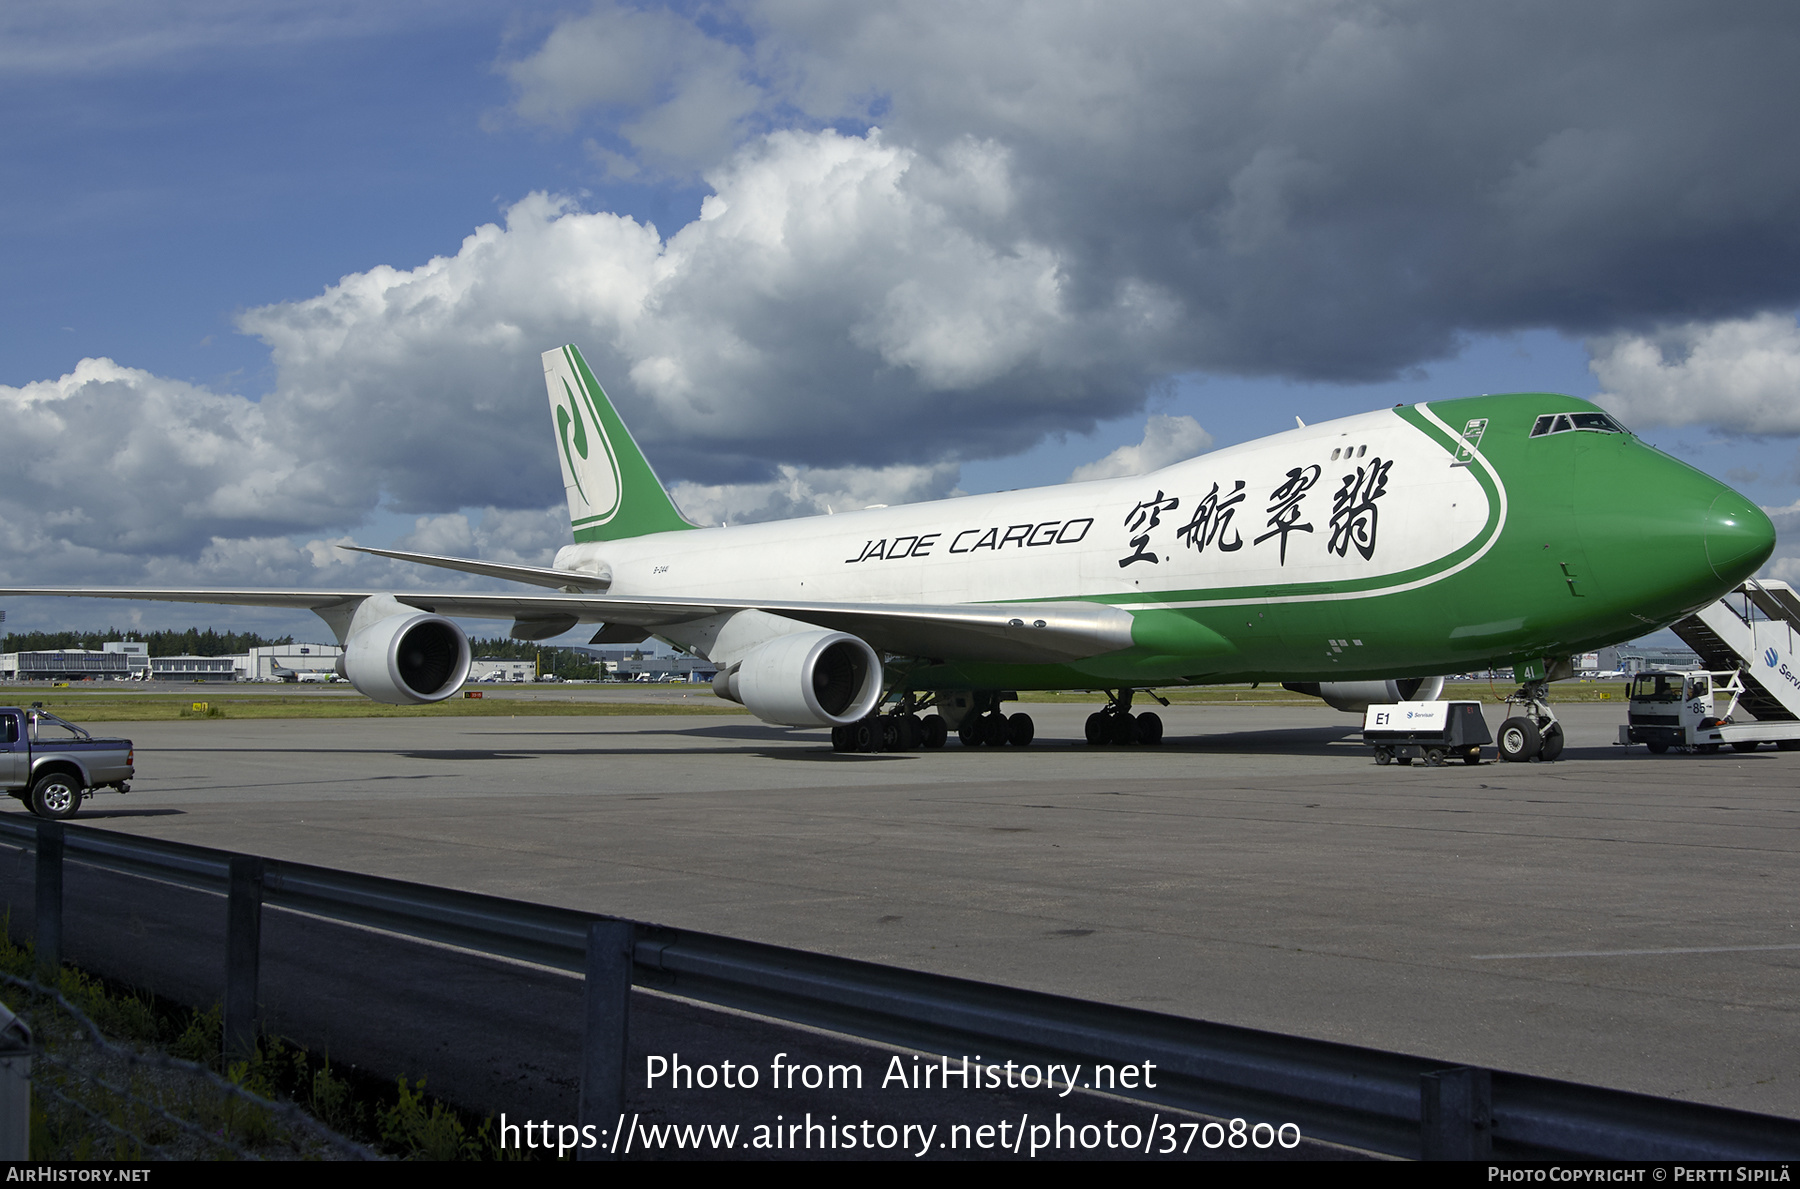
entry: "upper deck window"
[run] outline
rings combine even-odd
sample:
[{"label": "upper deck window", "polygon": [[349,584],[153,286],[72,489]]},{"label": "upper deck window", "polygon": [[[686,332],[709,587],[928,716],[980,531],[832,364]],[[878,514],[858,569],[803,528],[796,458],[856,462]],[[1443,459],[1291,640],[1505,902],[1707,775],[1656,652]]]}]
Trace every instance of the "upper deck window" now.
[{"label": "upper deck window", "polygon": [[1529,436],[1536,437],[1579,430],[1608,433],[1623,433],[1628,432],[1609,416],[1603,413],[1591,412],[1576,412],[1572,413],[1546,414],[1537,418]]}]

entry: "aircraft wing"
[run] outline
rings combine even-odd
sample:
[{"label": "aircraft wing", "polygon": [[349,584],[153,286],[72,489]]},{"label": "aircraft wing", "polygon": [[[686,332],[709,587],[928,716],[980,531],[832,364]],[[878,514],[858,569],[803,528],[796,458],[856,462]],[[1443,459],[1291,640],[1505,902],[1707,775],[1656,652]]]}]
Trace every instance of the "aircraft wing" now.
[{"label": "aircraft wing", "polygon": [[351,545],[337,545],[341,549],[494,577],[562,590],[577,590],[603,592],[610,584],[610,577],[578,571],[490,562],[456,557]]},{"label": "aircraft wing", "polygon": [[[1084,659],[1132,646],[1132,615],[1116,607],[1086,602],[1038,602],[945,605],[682,599],[636,599],[595,594],[548,594],[476,593],[391,593],[398,602],[434,614],[466,618],[515,619],[520,625],[554,635],[582,623],[623,624],[647,629],[750,608],[858,636],[883,652],[948,661],[1015,663],[1052,663]],[[144,588],[0,587],[0,596],[62,596],[294,608],[345,613],[364,599],[391,592],[257,589],[219,590]]]}]

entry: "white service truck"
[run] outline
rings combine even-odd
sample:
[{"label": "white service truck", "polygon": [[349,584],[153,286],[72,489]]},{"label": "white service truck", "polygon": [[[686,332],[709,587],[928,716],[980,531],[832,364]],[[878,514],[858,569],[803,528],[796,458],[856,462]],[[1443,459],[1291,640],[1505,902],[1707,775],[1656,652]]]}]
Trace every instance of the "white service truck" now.
[{"label": "white service truck", "polygon": [[[1740,752],[1750,752],[1767,742],[1782,750],[1800,750],[1800,721],[1733,720],[1746,688],[1741,670],[1694,670],[1690,671],[1645,671],[1633,676],[1629,689],[1628,723],[1620,727],[1619,744],[1643,743],[1654,754],[1663,754],[1673,749],[1703,753],[1717,753],[1725,744]],[[1716,702],[1719,697],[1729,698],[1722,710]]]}]

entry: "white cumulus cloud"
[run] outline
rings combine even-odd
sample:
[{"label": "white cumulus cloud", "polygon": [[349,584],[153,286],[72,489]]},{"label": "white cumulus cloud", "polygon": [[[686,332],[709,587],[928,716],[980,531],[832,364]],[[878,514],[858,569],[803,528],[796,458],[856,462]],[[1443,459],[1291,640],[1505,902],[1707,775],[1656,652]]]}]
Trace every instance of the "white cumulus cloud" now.
[{"label": "white cumulus cloud", "polygon": [[1647,425],[1704,425],[1735,434],[1800,435],[1800,328],[1789,314],[1766,313],[1753,318],[1679,325],[1653,334],[1623,334],[1590,341],[1590,367],[1605,390],[1596,399],[1632,423]]},{"label": "white cumulus cloud", "polygon": [[1203,453],[1213,446],[1213,437],[1192,416],[1155,414],[1147,419],[1143,438],[1138,444],[1119,447],[1101,459],[1076,468],[1068,481],[1075,482],[1131,476],[1147,473]]},{"label": "white cumulus cloud", "polygon": [[361,511],[354,497],[347,499],[305,440],[277,444],[262,407],[243,398],[160,377],[101,358],[81,360],[66,376],[16,387],[0,386],[0,419],[7,427],[8,481],[0,486],[0,518],[9,548],[0,552],[0,566],[48,551],[72,557],[87,551],[105,555],[196,551],[214,536],[250,536],[304,529]]},{"label": "white cumulus cloud", "polygon": [[897,466],[882,468],[805,469],[782,465],[776,479],[760,483],[709,485],[685,482],[675,485],[670,494],[687,518],[708,526],[756,522],[855,510],[875,505],[897,505],[953,496],[960,469],[955,463],[930,466]]},{"label": "white cumulus cloud", "polygon": [[554,497],[554,469],[521,466],[544,453],[540,351],[571,341],[579,346],[664,477],[708,484],[767,481],[772,467],[919,466],[1015,451],[1052,430],[1079,429],[1131,407],[1142,379],[1117,358],[1167,314],[1153,287],[1123,289],[1107,310],[1071,315],[1058,254],[1032,240],[988,235],[975,225],[1007,200],[1005,153],[972,141],[933,161],[888,144],[877,130],[859,138],[829,132],[776,132],[746,147],[708,176],[714,189],[699,218],[667,238],[627,217],[578,210],[565,200],[533,194],[467,238],[459,251],[408,271],[382,267],[347,277],[315,298],[255,308],[239,324],[270,344],[279,380],[264,406],[285,435],[333,426],[335,467],[348,487],[377,485],[399,509],[420,512],[472,504],[544,504]]}]

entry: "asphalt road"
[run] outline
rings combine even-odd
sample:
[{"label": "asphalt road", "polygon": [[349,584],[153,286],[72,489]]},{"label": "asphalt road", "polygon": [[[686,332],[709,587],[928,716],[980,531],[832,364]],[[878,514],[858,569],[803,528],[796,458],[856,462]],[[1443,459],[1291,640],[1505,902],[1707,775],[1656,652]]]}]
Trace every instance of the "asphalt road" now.
[{"label": "asphalt road", "polygon": [[[1158,749],[1093,749],[1075,743],[1085,708],[1035,706],[1040,741],[1033,748],[838,756],[819,732],[790,732],[738,718],[203,721],[131,725],[141,776],[129,797],[96,797],[78,823],[510,896],[1180,1014],[1797,1117],[1800,1113],[1796,843],[1796,753],[1655,757],[1612,745],[1621,707],[1568,707],[1569,747],[1559,764],[1376,768],[1348,716],[1321,709],[1226,707],[1164,709],[1170,742]],[[366,1002],[403,1016],[412,999],[390,980]],[[667,1044],[698,1024],[674,1022]],[[317,953],[352,951],[315,939]]]}]

